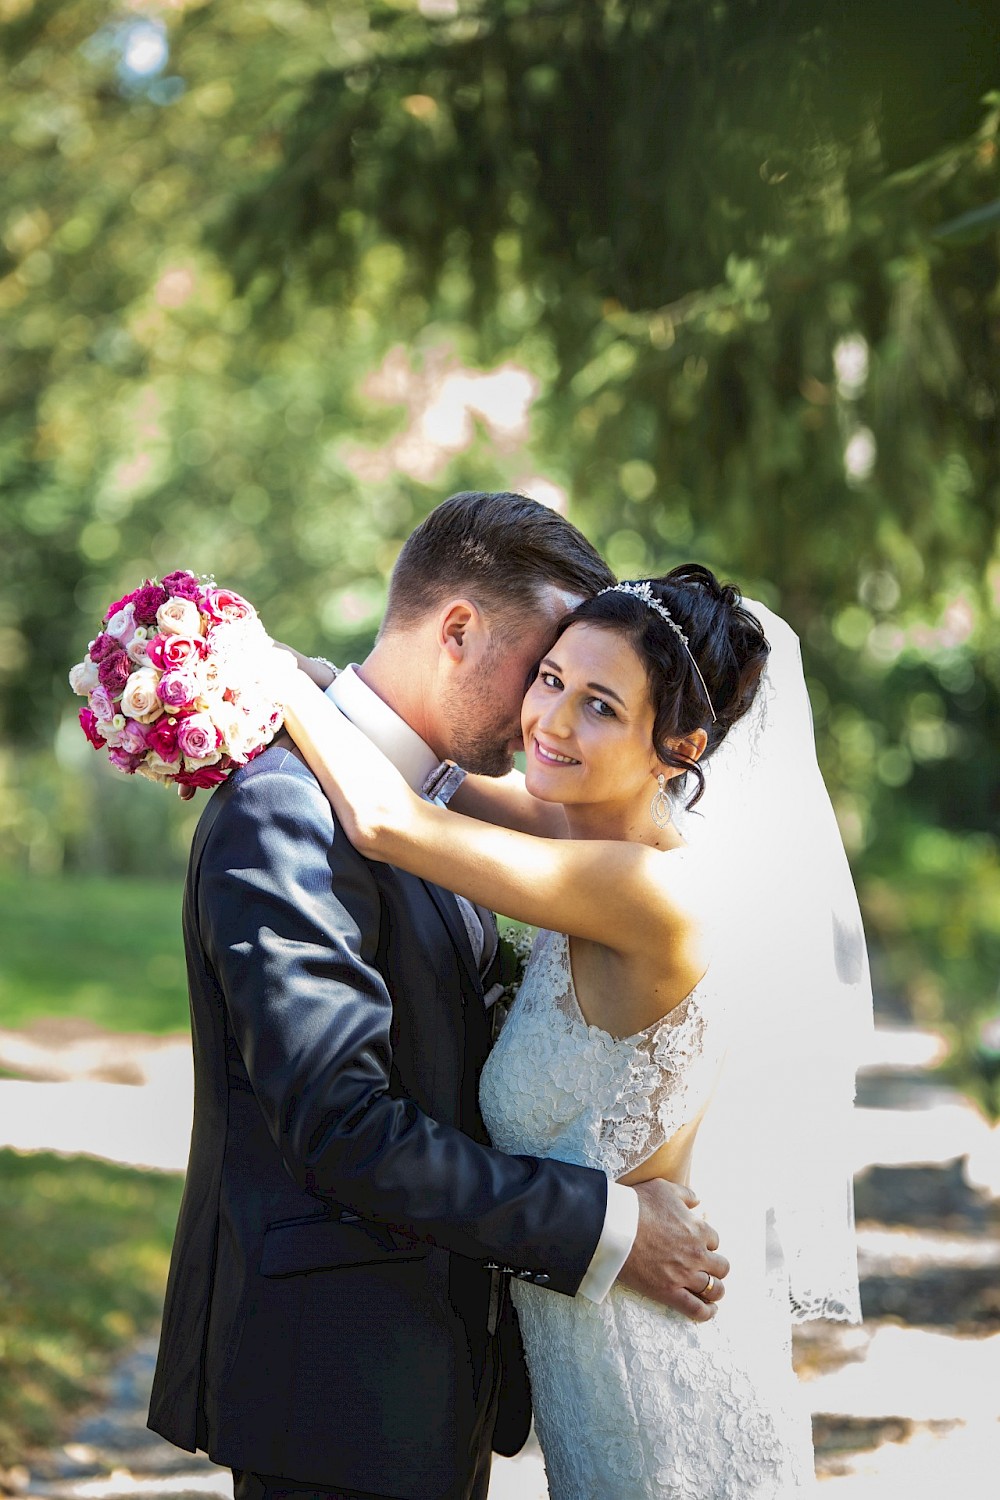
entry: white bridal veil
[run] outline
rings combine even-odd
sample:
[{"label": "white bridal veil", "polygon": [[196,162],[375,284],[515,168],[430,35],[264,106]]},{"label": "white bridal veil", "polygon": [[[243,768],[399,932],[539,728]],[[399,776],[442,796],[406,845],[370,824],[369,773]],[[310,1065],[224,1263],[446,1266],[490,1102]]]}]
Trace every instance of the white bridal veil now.
[{"label": "white bridal veil", "polygon": [[872,1024],[870,974],[858,902],[835,816],[817,762],[811,712],[797,637],[786,623],[763,606],[747,602],[773,648],[756,701],[705,768],[706,792],[694,812],[677,816],[687,841],[704,850],[718,884],[720,921],[712,965],[725,979],[712,989],[730,996],[730,1046],[719,1084],[699,1131],[691,1177],[707,1218],[718,1227],[733,1268],[727,1284],[727,1309],[737,1316],[741,1289],[763,1275],[772,1298],[797,1321],[819,1317],[861,1321],[853,1211],[851,1128],[855,1071]]}]

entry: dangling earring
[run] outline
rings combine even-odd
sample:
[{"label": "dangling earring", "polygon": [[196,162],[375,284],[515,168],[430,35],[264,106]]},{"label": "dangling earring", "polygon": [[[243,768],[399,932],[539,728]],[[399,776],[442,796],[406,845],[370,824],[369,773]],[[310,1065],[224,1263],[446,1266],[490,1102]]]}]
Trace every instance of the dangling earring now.
[{"label": "dangling earring", "polygon": [[666,779],[664,774],[660,773],[657,779],[657,790],[653,797],[650,808],[650,812],[653,822],[660,829],[665,828],[672,820],[672,811],[669,797],[666,791]]}]

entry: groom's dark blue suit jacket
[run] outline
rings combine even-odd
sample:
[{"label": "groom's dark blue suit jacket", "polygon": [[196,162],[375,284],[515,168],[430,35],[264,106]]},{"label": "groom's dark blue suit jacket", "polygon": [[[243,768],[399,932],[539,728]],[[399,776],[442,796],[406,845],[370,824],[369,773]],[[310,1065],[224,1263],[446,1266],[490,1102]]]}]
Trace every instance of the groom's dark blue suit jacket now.
[{"label": "groom's dark blue suit jacket", "polygon": [[[481,1424],[480,1380],[495,1352],[489,1331],[492,1261],[567,1295],[576,1292],[602,1231],[607,1189],[602,1174],[563,1163],[504,1155],[489,1148],[477,1103],[478,1076],[490,1044],[481,983],[455,899],[440,888],[356,853],[309,770],[286,741],[273,745],[214,793],[195,835],[183,905],[194,1048],[195,1111],[189,1168],[174,1247],[149,1425],[184,1449],[203,1448],[220,1464],[321,1484],[419,1500],[462,1495]],[[512,1452],[523,1442],[530,1414],[519,1346],[509,1311],[500,1328],[505,1374],[497,1446]]]}]

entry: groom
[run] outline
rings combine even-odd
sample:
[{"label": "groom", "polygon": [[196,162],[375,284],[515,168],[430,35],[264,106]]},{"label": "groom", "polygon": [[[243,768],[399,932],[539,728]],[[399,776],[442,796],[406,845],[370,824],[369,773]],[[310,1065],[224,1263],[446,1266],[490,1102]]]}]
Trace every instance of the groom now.
[{"label": "groom", "polygon": [[[727,1269],[714,1232],[692,1214],[693,1193],[664,1181],[623,1188],[586,1167],[499,1153],[489,1148],[477,1103],[478,1076],[491,1042],[485,997],[496,981],[496,929],[491,915],[429,883],[359,855],[347,841],[311,772],[284,736],[216,791],[199,823],[183,903],[197,1087],[190,1162],[174,1248],[150,1416],[152,1429],[233,1469],[237,1500],[311,1494],[367,1500],[485,1500],[491,1451],[516,1452],[527,1434],[531,1404],[507,1282],[516,1275],[563,1295],[602,1299],[615,1279],[701,1320],[715,1311],[699,1294]],[[511,769],[525,684],[565,611],[612,580],[601,558],[577,530],[541,504],[511,494],[461,494],[439,506],[407,541],[394,570],[383,629],[367,662],[340,675],[330,695],[416,787],[441,796],[444,757],[494,777]]]}]

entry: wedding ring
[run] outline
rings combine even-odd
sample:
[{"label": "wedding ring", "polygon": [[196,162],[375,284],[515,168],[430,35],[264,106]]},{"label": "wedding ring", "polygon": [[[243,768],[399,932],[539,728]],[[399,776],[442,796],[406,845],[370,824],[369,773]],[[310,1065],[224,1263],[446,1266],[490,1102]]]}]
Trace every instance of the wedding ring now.
[{"label": "wedding ring", "polygon": [[710,1273],[706,1273],[707,1277],[706,1285],[703,1289],[702,1293],[697,1295],[703,1300],[708,1296],[713,1289],[716,1283],[716,1279]]}]

